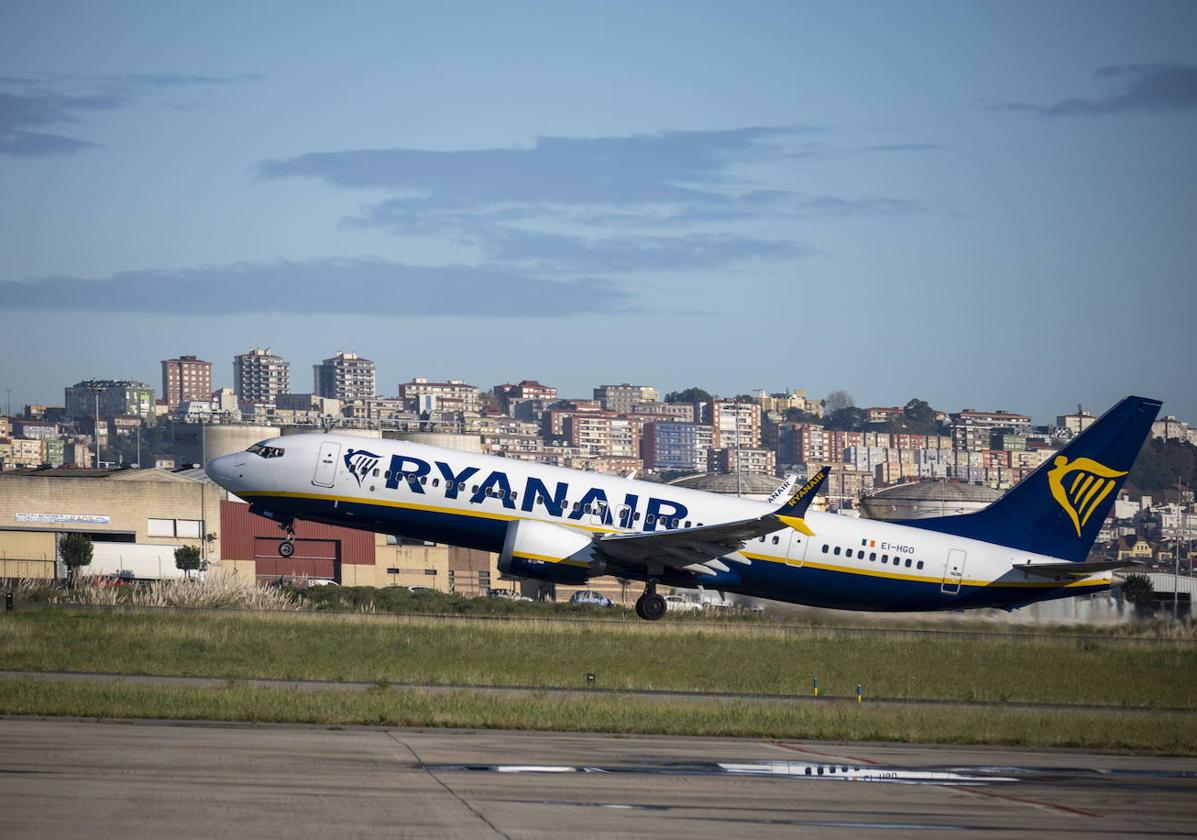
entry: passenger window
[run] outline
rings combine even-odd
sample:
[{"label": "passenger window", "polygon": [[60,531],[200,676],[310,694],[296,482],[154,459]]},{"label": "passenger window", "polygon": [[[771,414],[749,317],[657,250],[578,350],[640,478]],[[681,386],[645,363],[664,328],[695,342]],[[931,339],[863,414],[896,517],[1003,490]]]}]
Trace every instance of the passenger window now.
[{"label": "passenger window", "polygon": [[432,486],[434,487],[438,487],[439,485],[439,478],[434,478],[432,481]]},{"label": "passenger window", "polygon": [[655,516],[649,513],[645,520],[646,524],[654,524]]},{"label": "passenger window", "polygon": [[[419,482],[423,485],[427,484],[427,477],[422,475]],[[376,473],[377,475],[377,470]]]},{"label": "passenger window", "polygon": [[478,485],[473,485],[472,488],[471,492],[473,493],[477,493],[478,491]]},{"label": "passenger window", "polygon": [[690,528],[691,526],[691,521],[687,520],[686,522],[685,520],[685,526],[683,527]]},{"label": "passenger window", "polygon": [[871,561],[875,561],[877,556],[875,552],[871,552],[869,556],[869,560]]},{"label": "passenger window", "polygon": [[380,470],[377,468],[375,468],[372,473],[373,477],[377,478],[380,474]]},{"label": "passenger window", "polygon": [[391,477],[391,471],[388,470],[384,472],[384,476],[388,481]]},{"label": "passenger window", "polygon": [[637,512],[634,513],[634,518],[633,516],[634,521],[639,521],[641,518],[641,513],[637,511]]},{"label": "passenger window", "polygon": [[905,562],[905,567],[910,568],[912,564],[912,560],[908,558]]},{"label": "passenger window", "polygon": [[920,561],[917,562],[917,568],[922,570],[924,566],[924,562],[920,560]]},{"label": "passenger window", "polygon": [[466,488],[466,486],[463,482],[458,484],[458,488],[459,492],[464,492]]},{"label": "passenger window", "polygon": [[777,536],[773,536],[772,541],[773,544],[775,545],[779,544],[779,537]]},{"label": "passenger window", "polygon": [[822,552],[823,554],[827,554],[829,550],[829,545],[825,543],[822,547]]},{"label": "passenger window", "polygon": [[881,557],[881,561],[884,565],[884,563],[888,563],[888,555],[883,553]]},{"label": "passenger window", "polygon": [[759,539],[760,542],[763,543],[766,541],[766,536],[762,535]]},{"label": "passenger window", "polygon": [[517,492],[516,491],[512,491],[508,494],[512,501],[516,500],[517,496]]},{"label": "passenger window", "polygon": [[836,546],[833,552],[835,556],[839,556],[841,553],[841,548],[840,546]]},{"label": "passenger window", "polygon": [[845,550],[845,555],[849,558],[853,557],[854,555],[853,549],[849,548]]}]

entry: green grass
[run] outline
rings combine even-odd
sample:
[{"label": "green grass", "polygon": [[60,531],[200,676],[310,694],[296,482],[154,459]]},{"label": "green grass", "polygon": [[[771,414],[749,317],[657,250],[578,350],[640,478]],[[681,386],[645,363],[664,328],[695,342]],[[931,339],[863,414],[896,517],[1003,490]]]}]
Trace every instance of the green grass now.
[{"label": "green grass", "polygon": [[849,695],[862,683],[867,697],[1040,702],[1197,708],[1197,647],[1164,643],[1127,645],[1051,636],[1032,639],[960,639],[911,636],[896,631],[892,636],[856,636],[817,631],[796,632],[756,626],[713,627],[691,624],[601,624],[522,621],[484,623],[425,618],[291,613],[287,614],[84,611],[49,609],[0,616],[0,669],[46,670],[411,683],[582,687],[587,672],[596,673],[598,687],[803,695],[817,676],[824,694]]},{"label": "green grass", "polygon": [[983,713],[961,708],[884,707],[846,703],[828,704],[702,701],[682,703],[627,697],[496,697],[465,691],[435,694],[379,688],[364,692],[320,691],[309,692],[231,684],[221,688],[181,688],[110,683],[72,684],[25,679],[0,681],[0,714],[302,723],[340,725],[430,726],[618,733],[983,744],[1148,751],[1171,754],[1197,753],[1197,715],[1175,715],[1162,721],[1158,714],[1129,712],[990,710]]}]

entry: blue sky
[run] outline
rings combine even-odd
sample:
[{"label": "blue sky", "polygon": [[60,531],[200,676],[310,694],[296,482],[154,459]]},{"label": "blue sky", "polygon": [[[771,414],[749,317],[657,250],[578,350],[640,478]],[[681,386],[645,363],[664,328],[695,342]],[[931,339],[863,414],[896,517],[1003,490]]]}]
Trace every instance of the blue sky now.
[{"label": "blue sky", "polygon": [[1164,398],[1166,411],[1197,421],[1194,266],[1197,262],[1197,7],[1190,3],[484,3],[479,4],[5,4],[0,14],[0,382],[15,402],[61,402],[63,385],[91,376],[159,379],[158,359],[191,352],[213,361],[217,385],[231,385],[231,356],[264,344],[292,360],[294,389],[310,389],[310,364],[343,349],[375,359],[384,394],[412,376],[462,377],[482,385],[534,377],[576,396],[603,382],[638,380],[669,390],[696,384],[723,393],[805,386],[815,396],[844,387],[862,404],[895,404],[917,395],[943,408],[1021,408],[1042,421],[1079,403],[1100,410],[1128,392]]}]

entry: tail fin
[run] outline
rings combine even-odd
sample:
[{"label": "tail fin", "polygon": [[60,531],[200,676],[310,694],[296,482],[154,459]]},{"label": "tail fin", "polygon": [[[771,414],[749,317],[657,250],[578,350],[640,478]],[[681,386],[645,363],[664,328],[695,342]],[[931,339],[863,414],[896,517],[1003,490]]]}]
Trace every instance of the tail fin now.
[{"label": "tail fin", "polygon": [[1109,510],[1137,456],[1161,406],[1160,401],[1139,397],[1127,397],[1114,406],[1059,452],[992,505],[977,513],[904,521],[906,525],[994,543],[1076,562],[1084,561]]}]

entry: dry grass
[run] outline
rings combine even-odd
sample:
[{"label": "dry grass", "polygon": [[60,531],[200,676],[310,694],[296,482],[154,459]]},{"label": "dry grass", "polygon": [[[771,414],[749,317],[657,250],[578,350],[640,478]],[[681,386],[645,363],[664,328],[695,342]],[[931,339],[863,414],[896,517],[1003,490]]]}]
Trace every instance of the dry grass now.
[{"label": "dry grass", "polygon": [[226,575],[216,575],[203,580],[193,579],[164,580],[136,586],[99,585],[86,579],[74,589],[57,590],[50,603],[75,605],[146,608],[231,609],[269,611],[297,611],[304,607],[290,592],[274,588],[259,587],[253,583],[246,583]]}]

